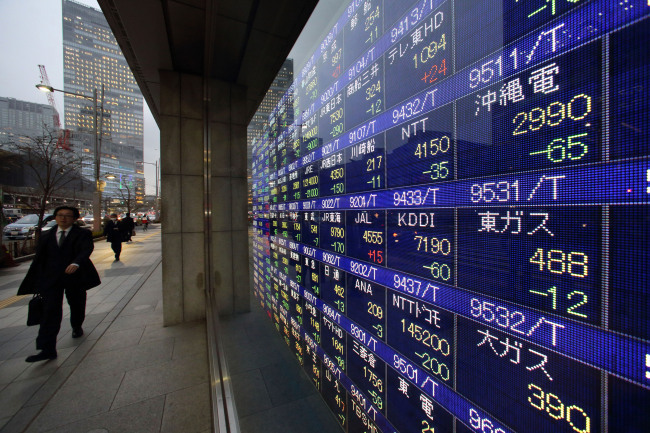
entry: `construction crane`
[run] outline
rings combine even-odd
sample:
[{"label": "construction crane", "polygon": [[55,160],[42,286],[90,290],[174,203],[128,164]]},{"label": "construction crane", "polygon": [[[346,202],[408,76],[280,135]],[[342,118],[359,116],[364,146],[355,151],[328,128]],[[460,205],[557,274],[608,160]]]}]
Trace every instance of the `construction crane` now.
[{"label": "construction crane", "polygon": [[[58,132],[57,146],[62,148],[66,150],[70,150],[68,142],[70,133],[69,129],[62,130],[59,116],[54,97],[52,92],[46,92],[47,98],[50,105],[54,109],[53,117],[53,121],[54,125]],[[38,65],[40,72],[41,84],[51,87],[47,73],[44,65]]]}]

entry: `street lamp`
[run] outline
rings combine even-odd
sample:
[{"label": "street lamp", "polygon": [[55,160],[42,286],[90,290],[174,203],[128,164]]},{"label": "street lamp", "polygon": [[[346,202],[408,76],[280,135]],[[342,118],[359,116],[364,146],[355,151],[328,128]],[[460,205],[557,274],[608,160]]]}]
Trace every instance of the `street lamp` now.
[{"label": "street lamp", "polygon": [[142,161],[136,161],[136,164],[140,163],[141,164],[147,164],[155,166],[155,195],[154,206],[154,210],[156,213],[158,209],[158,205],[159,183],[159,177],[158,160],[157,160],[153,163]]},{"label": "street lamp", "polygon": [[[49,93],[56,91],[66,94],[77,96],[94,101],[94,139],[95,161],[95,176],[96,188],[93,199],[93,212],[94,216],[93,227],[93,231],[100,231],[101,213],[101,200],[100,177],[100,159],[101,143],[98,131],[98,112],[97,108],[98,102],[97,93],[97,89],[94,89],[92,97],[85,95],[53,88],[53,87],[41,83],[34,86],[41,91]],[[103,103],[103,86],[102,84],[102,105]]]},{"label": "street lamp", "polygon": [[103,193],[107,184],[107,182],[103,179],[106,179],[111,180],[116,179],[116,175],[115,175],[111,173],[105,173],[101,179],[99,180],[98,184],[100,192],[102,192]]}]

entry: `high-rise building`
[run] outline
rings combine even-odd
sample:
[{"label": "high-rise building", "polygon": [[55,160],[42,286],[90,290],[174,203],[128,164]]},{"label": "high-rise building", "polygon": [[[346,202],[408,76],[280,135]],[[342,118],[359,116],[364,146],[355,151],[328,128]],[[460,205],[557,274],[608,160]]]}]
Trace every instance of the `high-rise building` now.
[{"label": "high-rise building", "polygon": [[[278,105],[293,81],[293,59],[287,59],[282,66],[249,124],[247,133],[249,152],[253,140],[262,134],[265,128],[269,126],[269,117],[276,109],[281,108]],[[287,99],[287,105],[278,111],[286,114],[285,122],[292,123],[293,121],[292,100]],[[290,117],[290,121],[286,120]]]},{"label": "high-rise building", "polygon": [[14,141],[27,143],[30,141],[26,137],[35,137],[43,135],[45,129],[54,132],[54,116],[56,112],[53,107],[46,104],[40,104],[4,97],[0,97],[0,143],[10,143]]},{"label": "high-rise building", "polygon": [[[143,98],[131,71],[103,14],[100,10],[69,0],[62,0],[64,80],[64,91],[93,97],[93,92],[97,91],[99,102],[99,126],[101,147],[100,154],[100,179],[107,182],[103,194],[104,200],[119,201],[130,194],[140,200],[144,199],[144,178],[143,165],[136,162],[143,161]],[[75,149],[93,156],[84,170],[84,175],[94,179],[94,123],[95,109],[93,100],[65,93],[64,100],[65,129],[71,129]],[[105,174],[114,174],[115,180],[105,180]]]},{"label": "high-rise building", "polygon": [[[42,195],[42,179],[54,179],[56,175],[45,175],[39,178],[36,171],[43,173],[49,168],[55,169],[62,168],[70,175],[70,170],[77,170],[77,166],[68,162],[64,157],[62,162],[56,158],[46,161],[41,158],[42,152],[36,151],[33,158],[27,156],[25,150],[31,148],[42,138],[45,148],[51,150],[49,135],[51,133],[54,145],[60,143],[59,130],[55,120],[56,111],[51,105],[29,102],[7,97],[0,97],[0,190],[2,194],[0,201],[31,210],[38,206]],[[80,179],[75,174],[56,186],[49,197],[51,208],[57,205],[67,203],[87,208],[91,198],[95,183]],[[49,150],[47,156],[55,156]]]},{"label": "high-rise building", "polygon": [[[291,95],[285,96],[293,81],[293,59],[286,59],[271,85],[253,117],[249,123],[247,130],[247,145],[248,167],[251,165],[252,150],[256,141],[261,139],[262,136],[271,129],[276,131],[293,123],[293,99]],[[249,180],[248,202],[249,210],[252,210],[252,195],[251,174],[249,170],[248,176]],[[270,124],[269,119],[273,119],[273,125]],[[277,116],[271,116],[274,112]]]}]

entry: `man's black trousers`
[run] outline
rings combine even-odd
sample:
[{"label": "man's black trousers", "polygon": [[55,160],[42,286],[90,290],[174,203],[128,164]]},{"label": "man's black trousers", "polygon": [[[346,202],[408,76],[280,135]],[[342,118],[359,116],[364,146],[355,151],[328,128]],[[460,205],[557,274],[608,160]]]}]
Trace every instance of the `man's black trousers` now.
[{"label": "man's black trousers", "polygon": [[52,352],[56,350],[56,339],[61,326],[62,318],[62,306],[64,290],[70,309],[70,322],[73,329],[81,327],[85,318],[86,296],[86,291],[82,289],[72,288],[53,287],[41,294],[44,299],[44,307],[43,316],[40,324],[39,331],[36,341],[36,349],[48,352]]},{"label": "man's black trousers", "polygon": [[115,241],[111,242],[111,247],[115,254],[115,258],[119,258],[122,248],[122,244],[121,240],[119,241]]}]

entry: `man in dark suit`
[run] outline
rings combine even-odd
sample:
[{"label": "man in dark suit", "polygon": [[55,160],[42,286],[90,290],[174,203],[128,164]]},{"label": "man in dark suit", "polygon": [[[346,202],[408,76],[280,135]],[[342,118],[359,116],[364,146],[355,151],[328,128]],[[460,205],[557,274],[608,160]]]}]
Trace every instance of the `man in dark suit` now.
[{"label": "man in dark suit", "polygon": [[124,239],[123,235],[123,231],[120,224],[117,220],[117,214],[111,214],[109,219],[106,223],[104,227],[104,234],[106,237],[107,242],[111,242],[111,247],[115,255],[115,261],[119,261],[122,248],[122,242]]},{"label": "man in dark suit", "polygon": [[70,320],[73,331],[72,337],[77,338],[83,335],[82,325],[85,318],[86,290],[101,284],[99,276],[90,258],[94,246],[91,232],[81,228],[74,223],[79,217],[79,210],[70,206],[59,206],[54,211],[57,227],[42,234],[38,242],[34,259],[18,291],[18,295],[40,293],[44,300],[44,306],[36,346],[40,353],[27,357],[26,362],[33,362],[57,358],[56,341],[62,319],[62,305],[64,291],[70,307]]},{"label": "man in dark suit", "polygon": [[131,242],[132,238],[133,231],[135,227],[135,223],[133,219],[130,215],[130,213],[126,213],[125,217],[122,219],[121,224],[122,224],[121,229],[123,232],[125,242]]}]

